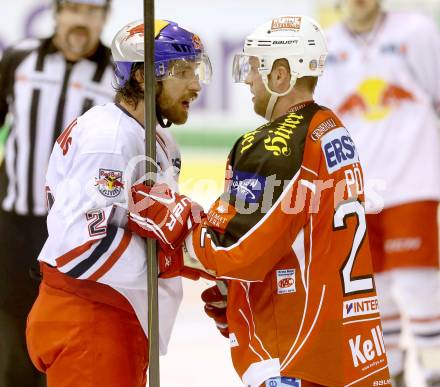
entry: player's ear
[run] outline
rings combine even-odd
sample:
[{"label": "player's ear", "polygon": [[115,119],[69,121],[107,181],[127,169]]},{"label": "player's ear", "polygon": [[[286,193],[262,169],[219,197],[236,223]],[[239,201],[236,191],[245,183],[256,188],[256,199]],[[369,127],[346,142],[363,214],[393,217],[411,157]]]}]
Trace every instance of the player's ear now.
[{"label": "player's ear", "polygon": [[277,67],[277,77],[278,81],[283,82],[287,81],[288,83],[290,80],[290,70],[287,65],[282,64]]},{"label": "player's ear", "polygon": [[268,76],[270,77],[271,89],[277,92],[283,92],[289,88],[291,76],[289,63],[284,59],[280,59],[274,62],[271,74]]}]

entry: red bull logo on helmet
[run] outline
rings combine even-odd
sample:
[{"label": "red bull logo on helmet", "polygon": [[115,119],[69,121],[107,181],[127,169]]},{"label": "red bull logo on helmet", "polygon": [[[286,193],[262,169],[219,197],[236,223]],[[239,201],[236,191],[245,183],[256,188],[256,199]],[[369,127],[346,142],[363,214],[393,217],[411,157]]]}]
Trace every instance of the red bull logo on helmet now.
[{"label": "red bull logo on helmet", "polygon": [[348,96],[337,109],[338,113],[342,115],[354,114],[361,115],[367,121],[380,121],[387,118],[398,105],[399,107],[402,103],[416,100],[413,94],[400,86],[387,83],[385,80],[378,78],[371,78],[363,81],[358,87],[355,93]]},{"label": "red bull logo on helmet", "polygon": [[142,23],[140,24],[135,26],[127,30],[127,35],[124,40],[127,40],[134,36],[138,35],[142,37],[144,36],[144,24]]}]

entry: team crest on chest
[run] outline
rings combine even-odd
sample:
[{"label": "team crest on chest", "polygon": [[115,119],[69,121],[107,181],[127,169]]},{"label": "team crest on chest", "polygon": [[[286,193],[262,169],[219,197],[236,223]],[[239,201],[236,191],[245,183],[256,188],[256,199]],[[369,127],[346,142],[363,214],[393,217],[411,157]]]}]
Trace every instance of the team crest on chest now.
[{"label": "team crest on chest", "polygon": [[109,198],[113,198],[118,196],[121,192],[124,187],[122,180],[122,171],[106,169],[99,169],[99,176],[96,180],[95,184],[98,188],[99,192],[104,196]]}]

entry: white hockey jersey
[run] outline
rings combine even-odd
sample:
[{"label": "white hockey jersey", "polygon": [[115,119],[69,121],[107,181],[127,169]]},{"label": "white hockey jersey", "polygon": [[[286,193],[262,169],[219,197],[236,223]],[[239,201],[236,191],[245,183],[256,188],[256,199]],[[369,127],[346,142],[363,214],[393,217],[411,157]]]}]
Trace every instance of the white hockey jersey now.
[{"label": "white hockey jersey", "polygon": [[416,13],[386,12],[370,35],[353,35],[344,24],[339,24],[328,31],[329,54],[324,74],[319,80],[315,96],[317,102],[334,110],[350,132],[356,145],[364,169],[368,209],[374,212],[386,207],[414,201],[440,198],[440,143],[437,114],[440,110],[440,34],[432,21]]},{"label": "white hockey jersey", "polygon": [[[116,219],[118,214],[125,218],[126,211],[115,204],[126,204],[132,183],[143,181],[145,158],[144,154],[145,134],[143,127],[119,105],[110,103],[93,108],[72,122],[59,137],[52,151],[46,178],[48,202],[50,209],[47,221],[49,236],[38,258],[73,278],[91,280],[108,285],[122,294],[130,302],[147,335],[147,287],[146,252],[144,239],[122,228],[123,223]],[[159,280],[160,345],[161,353],[165,353],[182,295],[181,278]],[[168,129],[157,128],[157,156],[158,172],[157,179],[177,189],[181,158],[176,144]]]}]

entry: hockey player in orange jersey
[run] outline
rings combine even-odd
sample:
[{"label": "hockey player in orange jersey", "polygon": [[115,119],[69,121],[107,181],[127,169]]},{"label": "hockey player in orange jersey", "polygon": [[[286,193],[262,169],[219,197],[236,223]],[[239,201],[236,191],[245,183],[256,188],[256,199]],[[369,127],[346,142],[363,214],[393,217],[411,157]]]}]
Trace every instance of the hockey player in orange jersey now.
[{"label": "hockey player in orange jersey", "polygon": [[[313,102],[313,93],[318,77],[322,74],[327,52],[325,38],[319,25],[307,17],[298,15],[275,18],[264,24],[246,39],[243,53],[235,57],[233,70],[236,82],[245,82],[250,88],[256,113],[268,119],[266,124],[241,136],[230,152],[227,165],[225,190],[201,222],[197,222],[188,199],[163,185],[149,188],[139,185],[132,188],[132,196],[139,210],[130,212],[129,227],[137,233],[156,238],[169,257],[160,260],[162,274],[177,273],[185,267],[201,267],[226,282],[228,290],[226,316],[228,330],[234,367],[246,386],[375,386],[390,385],[365,221],[362,169],[355,146],[348,132],[334,112]],[[183,240],[184,254],[179,250]]]},{"label": "hockey player in orange jersey", "polygon": [[440,197],[440,141],[438,120],[440,111],[440,33],[432,20],[415,12],[384,11],[379,0],[341,0],[345,19],[328,30],[329,55],[327,59],[326,72],[316,89],[317,100],[337,111],[353,138],[364,166],[367,208],[367,220],[373,264],[378,292],[390,371],[395,386],[404,386],[405,349],[401,342],[402,322],[401,315],[405,317],[407,327],[429,386],[440,386],[440,291],[437,208]]}]

